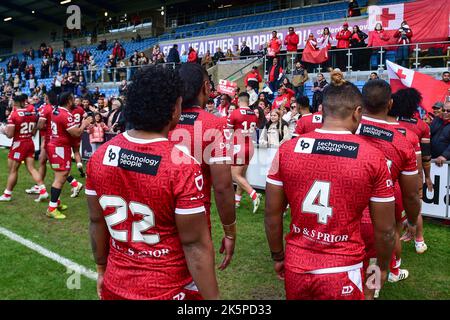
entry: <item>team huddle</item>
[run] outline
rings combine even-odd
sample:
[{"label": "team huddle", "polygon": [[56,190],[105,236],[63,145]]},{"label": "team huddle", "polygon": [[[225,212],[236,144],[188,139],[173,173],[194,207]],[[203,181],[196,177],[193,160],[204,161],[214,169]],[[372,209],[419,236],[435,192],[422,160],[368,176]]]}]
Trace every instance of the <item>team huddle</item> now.
[{"label": "team huddle", "polygon": [[[225,256],[218,269],[225,270],[232,261],[237,239],[236,212],[245,191],[252,200],[254,213],[260,207],[262,196],[247,182],[246,173],[254,152],[252,137],[258,119],[249,106],[249,94],[239,94],[238,106],[225,121],[205,111],[211,88],[208,75],[198,64],[185,64],[175,71],[159,66],[150,66],[136,72],[127,92],[124,114],[128,130],[104,144],[94,153],[87,166],[86,193],[89,212],[92,249],[98,272],[97,291],[100,298],[106,300],[131,299],[164,299],[185,300],[220,299],[215,269],[215,256],[211,233],[211,206],[213,194],[223,231],[220,253]],[[429,130],[418,116],[405,117],[398,113],[389,84],[381,80],[368,81],[361,92],[351,83],[339,78],[323,90],[323,101],[318,113],[302,116],[298,121],[294,139],[280,145],[267,177],[264,225],[275,272],[285,283],[286,299],[361,300],[377,297],[385,281],[396,282],[408,278],[409,272],[401,267],[401,232],[415,241],[416,252],[423,253],[427,249],[423,236],[420,199],[424,175],[427,188],[431,189]],[[14,98],[14,108],[4,132],[14,140],[9,156],[10,177],[1,201],[9,201],[16,182],[18,168],[23,160],[37,184],[26,192],[40,194],[36,201],[50,199],[47,216],[63,220],[66,208],[59,199],[65,181],[72,185],[72,196],[77,196],[83,186],[70,175],[72,149],[80,170],[79,138],[92,119],[76,109],[73,96],[64,92],[60,97],[50,94],[38,113],[20,96]],[[34,168],[34,146],[32,137],[38,129],[44,132],[39,171]],[[56,175],[49,195],[44,185],[45,169],[47,158]],[[284,240],[283,219],[289,209],[291,216],[290,228]]]}]

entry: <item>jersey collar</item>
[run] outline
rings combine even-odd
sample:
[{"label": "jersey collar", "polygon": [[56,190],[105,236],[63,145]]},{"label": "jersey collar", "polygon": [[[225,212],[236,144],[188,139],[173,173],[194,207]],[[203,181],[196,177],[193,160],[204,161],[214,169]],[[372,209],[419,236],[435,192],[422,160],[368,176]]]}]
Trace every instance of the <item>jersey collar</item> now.
[{"label": "jersey collar", "polygon": [[315,132],[325,134],[332,134],[341,135],[352,134],[352,132],[348,131],[343,131],[327,130],[319,129],[315,129]]},{"label": "jersey collar", "polygon": [[139,144],[147,144],[159,142],[168,141],[168,139],[166,138],[145,139],[136,138],[132,137],[127,133],[129,132],[124,132],[123,135],[128,141]]},{"label": "jersey collar", "polygon": [[377,123],[386,124],[390,124],[387,121],[373,118],[366,116],[362,116],[362,119],[373,122]]}]

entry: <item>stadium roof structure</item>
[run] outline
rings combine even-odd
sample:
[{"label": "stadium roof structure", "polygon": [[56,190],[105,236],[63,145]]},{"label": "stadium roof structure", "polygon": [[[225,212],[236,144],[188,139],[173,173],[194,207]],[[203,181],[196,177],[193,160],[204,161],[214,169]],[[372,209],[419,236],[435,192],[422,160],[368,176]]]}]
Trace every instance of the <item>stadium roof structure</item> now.
[{"label": "stadium roof structure", "polygon": [[35,0],[0,0],[0,38],[13,38],[15,34],[26,32],[35,32],[43,27],[62,28],[65,26],[66,20],[69,16],[66,12],[67,7],[71,5],[77,5],[80,7],[82,16],[82,23],[87,23],[95,21],[103,17],[105,11],[111,14],[117,14],[154,9],[187,1],[185,0],[117,0]]}]

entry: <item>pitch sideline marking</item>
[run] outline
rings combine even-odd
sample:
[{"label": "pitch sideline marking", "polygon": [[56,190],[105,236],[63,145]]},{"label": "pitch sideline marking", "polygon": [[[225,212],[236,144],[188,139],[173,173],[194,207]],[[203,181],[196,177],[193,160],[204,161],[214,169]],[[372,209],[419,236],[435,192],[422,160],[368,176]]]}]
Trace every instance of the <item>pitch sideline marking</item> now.
[{"label": "pitch sideline marking", "polygon": [[98,274],[95,272],[83,266],[76,263],[71,260],[61,256],[56,253],[49,250],[37,244],[18,235],[11,231],[0,226],[0,234],[14,241],[19,243],[36,252],[64,266],[69,269],[77,272],[92,280],[97,280]]}]

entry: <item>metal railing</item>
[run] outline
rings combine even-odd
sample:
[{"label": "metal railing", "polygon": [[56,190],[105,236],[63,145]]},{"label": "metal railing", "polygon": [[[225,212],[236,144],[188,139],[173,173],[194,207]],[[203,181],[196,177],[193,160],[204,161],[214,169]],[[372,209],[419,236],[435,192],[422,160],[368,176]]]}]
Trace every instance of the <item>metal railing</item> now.
[{"label": "metal railing", "polygon": [[[433,65],[438,68],[448,68],[450,71],[450,41],[444,41],[440,42],[429,42],[401,45],[399,44],[387,45],[379,47],[370,47],[339,49],[333,49],[328,51],[329,60],[319,65],[308,65],[315,72],[321,72],[326,71],[327,67],[339,68],[343,71],[349,72],[356,71],[378,71],[382,72],[386,66],[386,60],[399,64],[405,67],[417,70],[422,66],[424,61],[428,62],[425,66],[429,66]],[[293,70],[297,61],[301,61],[302,51],[298,51],[295,55],[286,52],[277,55],[280,61],[281,66],[285,69]],[[267,55],[264,67],[265,74],[267,72]],[[426,50],[429,55],[424,55]]]}]

